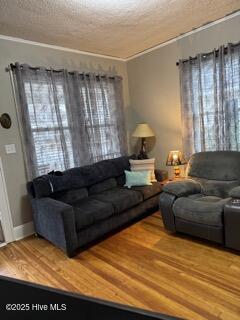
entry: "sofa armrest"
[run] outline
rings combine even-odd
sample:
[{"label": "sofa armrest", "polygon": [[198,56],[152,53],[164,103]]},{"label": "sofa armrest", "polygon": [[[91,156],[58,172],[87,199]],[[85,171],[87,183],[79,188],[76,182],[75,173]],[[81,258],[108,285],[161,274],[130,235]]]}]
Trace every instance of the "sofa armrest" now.
[{"label": "sofa armrest", "polygon": [[240,186],[236,186],[238,187],[233,187],[235,188],[231,189],[229,193],[230,197],[235,198],[236,198],[240,199]]},{"label": "sofa armrest", "polygon": [[32,199],[34,223],[36,231],[39,234],[57,246],[61,248],[66,252],[68,256],[72,256],[75,250],[78,246],[77,234],[76,230],[75,217],[73,207],[69,205],[51,198],[45,197],[47,198],[36,199]]},{"label": "sofa armrest", "polygon": [[201,192],[201,185],[197,181],[190,179],[183,179],[185,180],[173,181],[168,183],[163,186],[163,190],[164,192],[172,194],[178,197],[185,196],[192,194],[199,193]]}]

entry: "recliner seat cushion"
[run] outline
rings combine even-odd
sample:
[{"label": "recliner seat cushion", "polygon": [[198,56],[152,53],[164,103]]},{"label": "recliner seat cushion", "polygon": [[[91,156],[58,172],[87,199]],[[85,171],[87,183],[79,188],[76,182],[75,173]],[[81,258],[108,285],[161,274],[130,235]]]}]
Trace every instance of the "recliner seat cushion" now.
[{"label": "recliner seat cushion", "polygon": [[117,187],[110,190],[105,191],[92,196],[90,197],[98,200],[102,202],[109,203],[113,205],[115,213],[120,213],[132,207],[133,207],[143,201],[143,197],[141,193],[136,191]]},{"label": "recliner seat cushion", "polygon": [[89,198],[82,200],[78,202],[72,203],[75,215],[76,227],[77,231],[78,231],[96,223],[102,220],[106,219],[110,217],[114,214],[114,210],[112,205],[111,203],[103,202],[93,199],[89,197]]},{"label": "recliner seat cushion", "polygon": [[143,195],[143,199],[145,200],[150,198],[160,193],[162,189],[162,187],[160,183],[158,182],[154,182],[156,183],[152,183],[152,185],[148,186],[135,186],[130,189],[139,192]]},{"label": "recliner seat cushion", "polygon": [[218,197],[212,196],[206,196],[198,194],[199,195],[195,195],[188,197],[182,197],[177,199],[174,203],[173,208],[173,212],[176,217],[192,222],[208,225],[221,227],[223,224],[222,217],[224,205],[229,201],[229,198],[223,199]]}]

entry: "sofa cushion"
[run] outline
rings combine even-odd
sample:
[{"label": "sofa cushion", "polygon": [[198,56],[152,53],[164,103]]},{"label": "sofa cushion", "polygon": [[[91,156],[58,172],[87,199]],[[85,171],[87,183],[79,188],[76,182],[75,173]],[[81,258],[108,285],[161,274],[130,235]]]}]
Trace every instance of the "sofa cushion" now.
[{"label": "sofa cushion", "polygon": [[104,160],[93,164],[71,169],[65,171],[65,175],[67,175],[74,185],[75,187],[75,184],[86,187],[90,186],[103,181],[116,175],[116,171],[112,163],[108,160]]},{"label": "sofa cushion", "polygon": [[130,166],[129,159],[135,157],[133,156],[124,156],[116,158],[112,159],[106,161],[108,161],[114,166],[115,172],[115,177],[122,175],[124,172],[124,170],[130,170]]},{"label": "sofa cushion", "polygon": [[48,197],[53,193],[63,191],[83,188],[84,187],[88,187],[101,182],[110,178],[115,178],[124,174],[124,170],[129,170],[130,166],[129,159],[133,157],[125,156],[107,160],[103,160],[99,162],[93,164],[80,167],[71,168],[61,173],[61,175],[44,175],[34,179],[32,182],[33,184],[28,190],[30,194],[37,198]]},{"label": "sofa cushion", "polygon": [[156,183],[152,183],[152,185],[148,186],[136,186],[131,188],[131,190],[134,190],[139,192],[143,195],[143,199],[145,200],[154,196],[160,193],[162,189],[161,184],[158,182],[154,182]]},{"label": "sofa cushion", "polygon": [[117,183],[115,179],[113,178],[109,178],[111,179],[107,179],[102,182],[98,183],[93,185],[88,189],[89,195],[95,194],[111,189],[117,187]]},{"label": "sofa cushion", "polygon": [[229,200],[229,198],[223,199],[218,197],[212,196],[206,196],[198,194],[190,197],[182,197],[177,199],[174,203],[173,208],[173,212],[175,216],[188,221],[207,225],[216,226],[222,226],[223,222],[222,221],[222,215],[224,206]]},{"label": "sofa cushion", "polygon": [[60,175],[44,175],[34,179],[33,182],[33,186],[29,193],[33,194],[37,198],[47,197],[51,194],[57,192],[75,189],[79,189],[84,187],[88,187],[101,182],[107,179],[121,176],[124,172],[125,169],[129,170],[130,166],[129,162],[130,156],[123,156],[114,159],[104,160],[93,164],[80,167],[71,168],[65,171]]},{"label": "sofa cushion", "polygon": [[118,188],[111,189],[100,193],[95,195],[92,195],[91,198],[93,198],[103,202],[110,203],[113,205],[115,213],[120,213],[132,207],[133,207],[143,201],[143,197],[140,192],[135,191],[117,187]]},{"label": "sofa cushion", "polygon": [[52,198],[57,200],[69,204],[79,201],[87,197],[88,197],[88,192],[86,188],[80,188],[80,189],[64,191],[60,191],[52,194],[51,197]]},{"label": "sofa cushion", "polygon": [[131,171],[125,170],[126,182],[124,186],[130,188],[134,186],[139,186],[152,185],[151,180],[151,171]]},{"label": "sofa cushion", "polygon": [[150,178],[151,182],[155,182],[157,181],[155,175],[155,158],[152,158],[148,159],[144,159],[140,160],[136,159],[131,159],[129,160],[131,169],[131,171],[148,171],[148,169],[151,173],[151,177]]},{"label": "sofa cushion", "polygon": [[114,211],[113,207],[111,203],[103,202],[93,199],[89,197],[85,199],[78,202],[73,203],[72,205],[74,210],[76,223],[76,227],[77,231],[78,231],[96,223],[100,221],[108,218],[113,215]]},{"label": "sofa cushion", "polygon": [[126,179],[125,174],[123,174],[121,175],[116,178],[117,185],[123,187],[126,181]]}]

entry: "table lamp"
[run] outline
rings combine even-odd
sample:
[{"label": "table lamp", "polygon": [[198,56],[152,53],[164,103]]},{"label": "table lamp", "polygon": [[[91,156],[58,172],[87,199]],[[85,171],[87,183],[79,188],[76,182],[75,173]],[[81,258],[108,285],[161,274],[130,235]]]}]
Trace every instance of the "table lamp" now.
[{"label": "table lamp", "polygon": [[138,155],[138,159],[140,160],[144,159],[148,159],[145,146],[146,146],[146,138],[148,137],[152,137],[155,135],[152,130],[147,123],[141,123],[139,124],[138,124],[135,130],[132,135],[133,137],[137,137],[142,138],[141,143],[141,147],[140,151]]},{"label": "table lamp", "polygon": [[179,165],[183,165],[187,163],[182,152],[180,151],[170,151],[168,155],[168,156],[166,164],[168,166],[174,166],[175,178],[175,179],[180,178],[180,170]]}]

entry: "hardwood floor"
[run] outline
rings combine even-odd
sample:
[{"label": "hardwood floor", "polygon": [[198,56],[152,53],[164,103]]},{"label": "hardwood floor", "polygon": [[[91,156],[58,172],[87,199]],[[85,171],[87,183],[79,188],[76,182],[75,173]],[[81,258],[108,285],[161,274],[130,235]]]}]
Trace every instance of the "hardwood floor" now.
[{"label": "hardwood floor", "polygon": [[157,213],[149,217],[81,253],[73,259],[69,259],[59,250],[46,241],[33,236],[11,244],[0,249],[0,274],[88,295],[121,303],[135,306],[185,318],[197,320],[204,319],[240,319],[240,256],[236,254],[218,247],[186,237],[169,235],[164,231],[160,215]]}]

